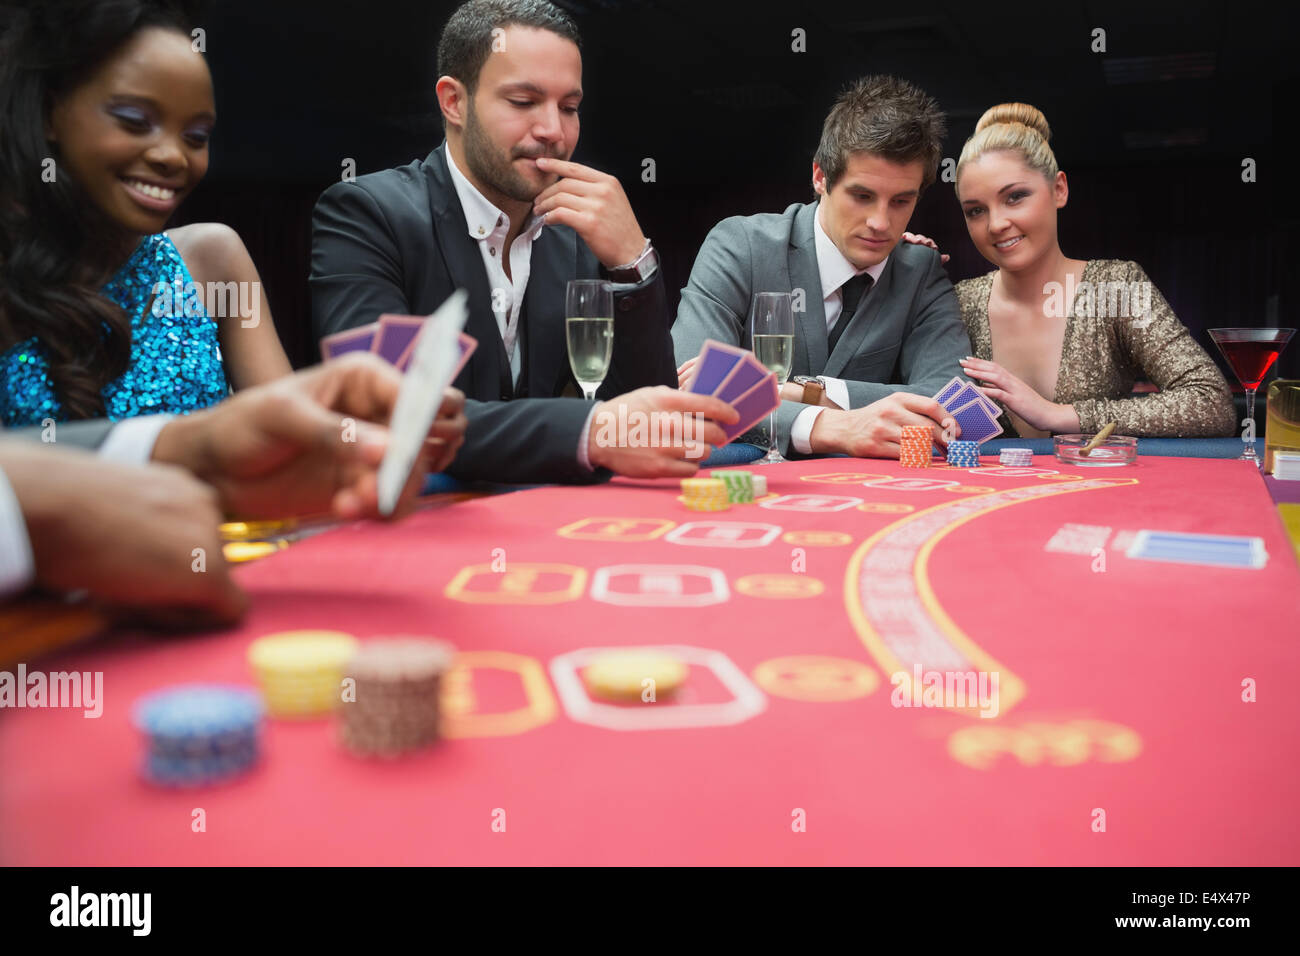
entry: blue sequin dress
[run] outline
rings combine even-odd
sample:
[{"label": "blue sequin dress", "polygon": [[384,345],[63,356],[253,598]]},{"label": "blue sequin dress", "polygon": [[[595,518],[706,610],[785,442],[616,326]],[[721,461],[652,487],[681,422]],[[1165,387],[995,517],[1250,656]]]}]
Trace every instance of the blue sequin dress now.
[{"label": "blue sequin dress", "polygon": [[[185,413],[216,404],[228,395],[229,389],[219,348],[216,323],[205,311],[203,291],[195,282],[174,244],[164,233],[145,237],[130,258],[100,291],[122,307],[131,320],[131,350],[127,371],[102,389],[107,417],[112,420],[157,413]],[[41,424],[44,419],[66,420],[48,373],[48,360],[35,336],[0,353],[0,423],[7,427]]]}]

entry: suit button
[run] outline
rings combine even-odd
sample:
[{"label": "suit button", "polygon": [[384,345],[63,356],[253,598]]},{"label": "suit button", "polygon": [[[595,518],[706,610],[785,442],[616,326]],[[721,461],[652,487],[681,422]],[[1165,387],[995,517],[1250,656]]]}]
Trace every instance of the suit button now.
[{"label": "suit button", "polygon": [[630,296],[623,296],[619,301],[618,310],[622,312],[627,312],[632,310],[636,304],[634,297]]}]

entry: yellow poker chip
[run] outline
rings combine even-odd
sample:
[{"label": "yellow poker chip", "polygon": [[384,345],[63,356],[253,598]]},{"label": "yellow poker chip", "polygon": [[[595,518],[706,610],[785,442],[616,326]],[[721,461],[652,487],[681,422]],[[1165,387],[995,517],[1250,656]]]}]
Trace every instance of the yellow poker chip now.
[{"label": "yellow poker chip", "polygon": [[345,632],[325,630],[302,630],[273,634],[255,640],[249,648],[248,659],[251,666],[260,673],[279,675],[296,675],[308,676],[323,671],[340,673],[358,647],[356,639]]},{"label": "yellow poker chip", "polygon": [[223,546],[223,553],[227,562],[234,563],[244,563],[265,557],[287,547],[287,541],[227,541]]},{"label": "yellow poker chip", "polygon": [[296,519],[284,519],[286,520],[264,521],[227,522],[220,525],[219,530],[223,539],[227,541],[243,541],[268,538],[289,533],[298,525]]},{"label": "yellow poker chip", "polygon": [[594,696],[617,700],[642,700],[647,690],[653,690],[656,699],[674,693],[687,679],[689,669],[682,661],[665,653],[648,650],[630,649],[603,653],[583,670],[583,679],[588,689]]}]

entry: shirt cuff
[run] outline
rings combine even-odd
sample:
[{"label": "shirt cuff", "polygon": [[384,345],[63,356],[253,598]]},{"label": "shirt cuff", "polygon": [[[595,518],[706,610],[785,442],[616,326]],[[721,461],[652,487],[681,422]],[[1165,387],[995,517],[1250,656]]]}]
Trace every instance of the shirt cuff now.
[{"label": "shirt cuff", "polygon": [[834,403],[842,410],[850,409],[850,398],[846,382],[841,379],[825,376],[821,376],[824,383],[826,398]]},{"label": "shirt cuff", "polygon": [[811,435],[816,419],[825,408],[821,406],[810,406],[798,413],[791,427],[791,444],[794,449],[801,454],[812,454]]},{"label": "shirt cuff", "polygon": [[590,463],[588,451],[590,431],[596,409],[601,403],[593,401],[593,408],[587,417],[581,432],[577,455],[577,460],[586,471],[595,471]]},{"label": "shirt cuff", "polygon": [[29,538],[19,503],[4,473],[0,469],[0,601],[24,590],[33,581],[35,573],[34,559]]},{"label": "shirt cuff", "polygon": [[175,416],[171,415],[154,415],[125,419],[119,422],[113,427],[99,448],[98,453],[100,457],[120,464],[143,465],[150,461],[155,444],[161,431]]}]

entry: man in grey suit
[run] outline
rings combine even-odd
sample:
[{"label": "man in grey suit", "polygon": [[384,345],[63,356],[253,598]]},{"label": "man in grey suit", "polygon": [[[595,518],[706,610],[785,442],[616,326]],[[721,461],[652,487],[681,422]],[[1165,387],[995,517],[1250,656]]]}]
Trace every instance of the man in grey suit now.
[{"label": "man in grey suit", "polygon": [[680,304],[672,338],[682,383],[706,338],[750,348],[750,330],[746,326],[751,296],[760,291],[791,291],[797,325],[790,382],[784,386],[777,421],[779,446],[784,454],[898,457],[900,428],[908,424],[929,425],[941,445],[957,431],[944,409],[928,397],[961,371],[958,361],[971,351],[953,288],[934,249],[900,241],[922,190],[935,180],[944,130],[944,117],[933,99],[907,82],[885,75],[859,79],[838,98],[827,118],[813,165],[814,202],[792,205],[783,212],[725,219],[711,231],[698,255]]}]

